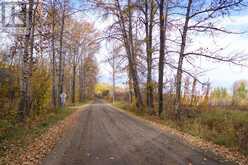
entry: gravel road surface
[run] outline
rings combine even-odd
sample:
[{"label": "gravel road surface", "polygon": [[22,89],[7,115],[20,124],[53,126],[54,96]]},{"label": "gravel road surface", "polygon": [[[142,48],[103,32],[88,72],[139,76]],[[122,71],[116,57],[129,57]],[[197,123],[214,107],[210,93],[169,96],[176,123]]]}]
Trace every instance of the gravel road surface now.
[{"label": "gravel road surface", "polygon": [[91,104],[78,113],[80,116],[75,125],[68,131],[65,134],[57,144],[53,150],[44,160],[42,164],[45,165],[221,165],[230,165],[234,163],[225,161],[211,153],[202,151],[187,144],[185,144],[174,135],[165,132],[125,113],[119,111],[107,104],[97,101]]}]

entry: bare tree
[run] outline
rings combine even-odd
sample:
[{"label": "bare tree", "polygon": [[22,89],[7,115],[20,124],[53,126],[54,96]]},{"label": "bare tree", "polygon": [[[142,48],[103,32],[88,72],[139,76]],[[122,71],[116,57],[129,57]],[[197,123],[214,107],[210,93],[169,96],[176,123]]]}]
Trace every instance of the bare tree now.
[{"label": "bare tree", "polygon": [[154,89],[152,81],[152,72],[153,56],[152,58],[153,52],[153,30],[155,23],[155,16],[157,9],[157,7],[154,0],[145,0],[139,7],[142,12],[144,16],[144,20],[142,17],[142,21],[145,27],[145,38],[144,40],[146,44],[146,54],[147,70],[147,74],[146,91],[147,105],[147,109],[148,113],[151,113],[152,112],[154,107],[153,91]]},{"label": "bare tree", "polygon": [[163,85],[164,71],[164,67],[165,61],[164,63],[165,57],[165,50],[166,32],[167,21],[168,5],[168,1],[166,1],[166,9],[165,7],[166,13],[164,13],[164,8],[165,2],[164,0],[160,0],[158,3],[159,8],[159,12],[160,28],[160,40],[159,63],[159,71],[158,88],[158,96],[159,96],[158,100],[159,112],[159,117],[163,111]]},{"label": "bare tree", "polygon": [[179,51],[177,52],[179,55],[177,70],[176,83],[176,91],[175,106],[175,110],[177,114],[177,118],[180,119],[181,103],[181,90],[182,82],[183,66],[183,62],[186,57],[193,56],[208,58],[219,61],[226,62],[234,63],[239,64],[235,61],[238,59],[233,56],[231,57],[226,57],[218,55],[219,51],[211,52],[203,51],[203,49],[199,49],[195,51],[186,52],[187,41],[189,32],[202,33],[200,32],[207,33],[211,33],[212,35],[216,32],[231,33],[223,28],[219,27],[215,25],[214,18],[227,15],[230,11],[236,8],[240,8],[242,6],[243,0],[231,0],[223,1],[213,0],[209,2],[202,1],[188,0],[186,7],[182,4],[178,3],[178,10],[186,13],[178,12],[179,15],[184,15],[184,21],[182,29],[183,30],[179,29],[181,38]]}]

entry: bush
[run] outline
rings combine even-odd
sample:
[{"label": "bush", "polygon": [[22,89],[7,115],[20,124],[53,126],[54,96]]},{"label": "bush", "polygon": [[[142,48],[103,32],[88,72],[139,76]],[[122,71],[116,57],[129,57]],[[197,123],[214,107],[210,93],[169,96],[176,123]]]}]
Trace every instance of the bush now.
[{"label": "bush", "polygon": [[33,114],[37,114],[39,115],[43,111],[44,113],[46,109],[48,109],[50,101],[51,85],[51,80],[49,74],[46,70],[39,69],[34,72],[32,78],[32,108]]}]

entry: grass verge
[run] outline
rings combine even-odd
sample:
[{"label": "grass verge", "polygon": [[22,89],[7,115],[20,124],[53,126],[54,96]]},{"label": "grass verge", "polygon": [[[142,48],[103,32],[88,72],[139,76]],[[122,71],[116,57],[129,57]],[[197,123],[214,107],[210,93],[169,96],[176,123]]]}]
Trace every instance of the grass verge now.
[{"label": "grass verge", "polygon": [[[8,152],[8,150],[12,150],[12,152],[14,147],[17,153],[20,149],[24,148],[31,143],[37,137],[38,137],[48,130],[50,127],[63,120],[72,113],[78,109],[76,108],[66,107],[62,109],[57,109],[56,111],[40,115],[37,117],[30,119],[24,124],[16,123],[17,124],[12,124],[8,123],[5,121],[0,121],[0,158],[5,157]],[[81,104],[80,105],[86,104],[86,102]]]},{"label": "grass verge", "polygon": [[128,104],[124,102],[115,102],[114,105],[119,108],[130,112],[136,115],[144,118],[170,127],[189,134],[196,137],[206,140],[218,145],[224,146],[234,151],[238,151],[247,156],[248,156],[248,112],[235,111],[227,110],[218,110],[218,109],[210,111],[197,112],[196,114],[189,117],[184,117],[182,121],[179,122],[172,119],[165,115],[163,119],[161,119],[155,116],[151,116],[144,112],[142,113],[138,113],[132,110],[130,111]]}]

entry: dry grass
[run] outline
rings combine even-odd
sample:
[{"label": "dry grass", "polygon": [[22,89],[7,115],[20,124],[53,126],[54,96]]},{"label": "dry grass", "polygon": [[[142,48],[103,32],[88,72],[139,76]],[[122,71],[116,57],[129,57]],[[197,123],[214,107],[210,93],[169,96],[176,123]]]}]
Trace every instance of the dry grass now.
[{"label": "dry grass", "polygon": [[218,155],[225,157],[226,159],[233,160],[243,165],[248,165],[248,141],[248,112],[232,111],[222,111],[218,110],[212,111],[198,112],[194,115],[190,115],[190,117],[184,117],[182,121],[179,122],[171,119],[170,117],[164,114],[164,118],[162,119],[156,116],[151,116],[146,113],[137,113],[128,109],[128,105],[124,102],[116,102],[113,106],[123,109],[152,123],[174,134],[176,134],[184,139],[189,143],[197,146],[206,150],[210,150]]}]

